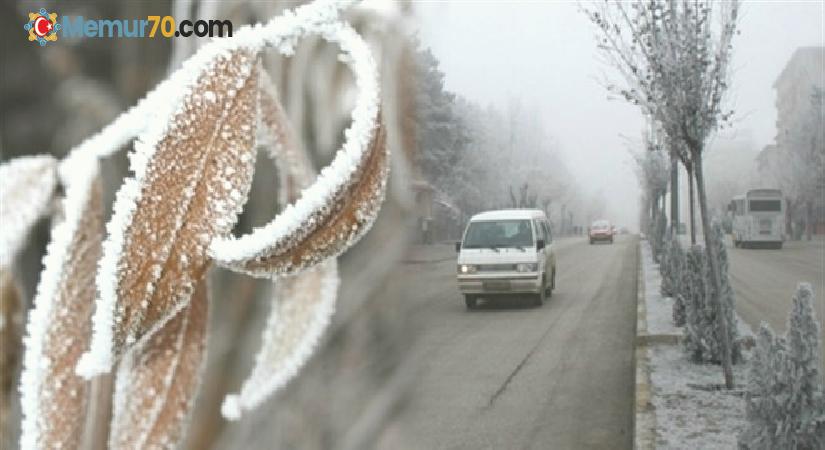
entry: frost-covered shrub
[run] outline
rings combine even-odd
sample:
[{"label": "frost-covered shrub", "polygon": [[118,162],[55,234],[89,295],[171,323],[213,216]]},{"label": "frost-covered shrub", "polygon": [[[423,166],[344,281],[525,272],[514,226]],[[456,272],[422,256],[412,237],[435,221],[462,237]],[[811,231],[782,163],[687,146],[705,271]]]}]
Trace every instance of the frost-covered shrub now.
[{"label": "frost-covered shrub", "polygon": [[664,245],[665,247],[667,228],[667,219],[663,213],[657,213],[656,216],[648,220],[648,226],[649,234],[648,239],[654,261],[654,262],[659,263],[661,262],[662,254],[665,250]]},{"label": "frost-covered shrub", "polygon": [[[671,236],[670,235],[670,231],[666,229],[662,242],[660,243],[661,249],[659,255],[659,272],[662,279],[662,286],[664,286],[666,274],[667,274],[669,253],[670,248],[669,245]],[[662,289],[660,286],[660,292],[664,292]]]},{"label": "frost-covered shrub", "polygon": [[780,410],[775,392],[784,382],[779,376],[783,371],[785,352],[779,350],[784,348],[784,342],[781,338],[777,339],[767,323],[762,323],[757,335],[755,348],[753,353],[746,395],[746,417],[748,421],[748,426],[739,436],[739,447],[745,449],[768,449],[772,447],[777,425],[781,422],[781,418],[777,416]]},{"label": "frost-covered shrub", "polygon": [[661,292],[663,296],[675,297],[681,293],[682,278],[685,262],[685,253],[681,246],[678,237],[668,232],[668,238],[665,243],[665,248],[660,266],[660,271],[662,275]]},{"label": "frost-covered shrub", "polygon": [[672,236],[668,244],[667,258],[665,264],[666,270],[662,280],[662,294],[670,296],[674,299],[672,314],[674,324],[682,327],[685,323],[685,299],[687,292],[687,285],[689,281],[686,271],[687,260],[685,252],[677,236]]},{"label": "frost-covered shrub", "polygon": [[667,219],[664,213],[659,213],[651,222],[651,228],[650,226],[651,234],[650,243],[653,255],[654,261],[661,264],[662,255],[665,249],[665,237],[667,230]]},{"label": "frost-covered shrub", "polygon": [[792,309],[789,316],[787,334],[783,337],[775,337],[769,326],[763,324],[758,333],[746,396],[746,413],[749,426],[739,435],[739,447],[745,449],[772,449],[781,448],[804,449],[825,449],[825,403],[820,368],[820,347],[819,327],[813,308],[813,293],[810,284],[801,283],[794,296]]},{"label": "frost-covered shrub", "polygon": [[[689,284],[686,288],[685,303],[686,316],[685,337],[685,349],[691,359],[696,362],[704,362],[721,363],[723,355],[722,336],[720,320],[714,300],[715,296],[710,278],[710,266],[707,262],[704,251],[695,245],[691,250],[688,259],[687,269],[690,273]],[[722,316],[727,323],[727,337],[731,345],[731,361],[736,364],[741,358],[741,348],[737,338],[737,327],[734,306],[733,292],[728,279],[728,260],[721,227],[717,221],[713,226],[714,236],[713,241],[717,251],[720,282],[722,288],[718,300],[721,304]]]}]

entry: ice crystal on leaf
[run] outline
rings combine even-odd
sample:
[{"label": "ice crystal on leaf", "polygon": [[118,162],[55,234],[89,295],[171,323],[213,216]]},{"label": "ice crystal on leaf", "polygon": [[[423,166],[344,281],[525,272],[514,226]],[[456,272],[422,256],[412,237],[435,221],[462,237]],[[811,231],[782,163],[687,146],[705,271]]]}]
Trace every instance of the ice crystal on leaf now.
[{"label": "ice crystal on leaf", "polygon": [[[338,284],[337,263],[333,257],[320,265],[295,275],[278,279],[273,288],[273,299],[270,313],[262,338],[262,346],[257,356],[252,373],[244,383],[240,393],[226,398],[222,408],[223,416],[236,421],[244,410],[250,410],[259,405],[296,375],[301,366],[308,360],[330,320],[334,310]],[[283,205],[296,200],[301,188],[310,184],[315,176],[308,154],[297,147],[294,133],[279,102],[270,80],[264,79],[261,84],[260,107],[262,128],[258,131],[279,168],[279,203]]]},{"label": "ice crystal on leaf", "polygon": [[312,185],[302,191],[298,200],[289,205],[267,225],[239,238],[216,238],[209,248],[220,266],[261,277],[294,273],[341,253],[354,243],[368,231],[384,198],[389,161],[385,130],[380,122],[377,69],[367,44],[350,26],[339,22],[318,24],[310,22],[304,29],[306,33],[317,33],[327,40],[339,45],[344,55],[343,59],[354,71],[358,93],[350,127],[345,132],[345,141],[330,165],[324,168]]},{"label": "ice crystal on leaf", "polygon": [[255,365],[251,375],[244,383],[239,394],[227,396],[222,407],[222,413],[227,419],[238,420],[243,410],[251,410],[263,402],[267,397],[286,384],[309,358],[333,314],[338,284],[337,266],[334,258],[322,264],[299,274],[278,280],[273,287],[272,309],[262,336],[263,345],[255,360]]},{"label": "ice crystal on leaf", "polygon": [[79,448],[85,424],[88,382],[75,374],[74,368],[81,354],[88,346],[91,333],[91,316],[95,296],[94,279],[98,260],[100,256],[103,230],[102,195],[96,160],[77,160],[72,168],[73,178],[67,182],[66,197],[62,204],[63,219],[53,229],[34,303],[34,307],[29,316],[25,341],[26,350],[21,381],[21,401],[23,413],[21,448]]}]

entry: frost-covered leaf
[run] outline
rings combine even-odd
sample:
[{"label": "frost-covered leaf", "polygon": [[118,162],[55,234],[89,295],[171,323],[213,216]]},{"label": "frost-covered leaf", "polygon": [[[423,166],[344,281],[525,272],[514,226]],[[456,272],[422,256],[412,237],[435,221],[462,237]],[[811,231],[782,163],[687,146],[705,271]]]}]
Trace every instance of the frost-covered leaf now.
[{"label": "frost-covered leaf", "polygon": [[210,263],[206,248],[213,239],[230,231],[247,196],[253,172],[254,156],[253,138],[257,115],[258,69],[256,53],[241,48],[233,51],[218,54],[198,71],[198,76],[183,92],[180,99],[169,99],[174,106],[167,117],[159,116],[159,125],[140,137],[131,156],[135,177],[126,181],[117,196],[97,279],[99,298],[94,318],[94,332],[91,349],[78,366],[78,371],[86,376],[108,371],[115,359],[128,348],[149,336],[188,303],[197,280],[202,279]]},{"label": "frost-covered leaf", "polygon": [[[238,419],[244,410],[251,410],[260,404],[297,374],[303,364],[308,360],[321,337],[334,311],[338,282],[337,262],[332,258],[322,264],[293,276],[278,279],[273,286],[273,296],[270,314],[262,338],[262,343],[251,375],[244,383],[240,393],[226,397],[222,410],[224,416],[231,419]],[[293,132],[270,81],[262,77],[260,103],[261,119],[263,126],[261,132],[279,171],[279,189],[281,206],[295,200],[302,188],[310,185],[315,175],[310,159],[304,150],[298,147]]]},{"label": "frost-covered leaf", "polygon": [[[267,226],[238,239],[220,239],[213,242],[211,249],[220,265],[256,276],[268,276],[294,273],[341,253],[363,236],[372,224],[383,201],[388,173],[388,155],[385,129],[380,124],[373,131],[369,148],[358,163],[356,168],[344,182],[329,191],[327,184],[334,175],[326,168],[313,185],[303,192],[296,204],[289,206]],[[234,251],[233,247],[250,251],[247,256],[237,259],[231,256]],[[285,226],[287,222],[293,222],[288,232]]]},{"label": "frost-covered leaf", "polygon": [[252,373],[244,383],[239,394],[227,396],[222,407],[222,413],[227,419],[237,420],[244,411],[251,410],[263,402],[267,397],[286,384],[309,358],[327,326],[334,310],[338,284],[337,266],[334,257],[320,265],[307,270],[295,276],[286,277],[275,282],[272,307],[262,338],[263,346],[257,356]]},{"label": "frost-covered leaf", "polygon": [[56,181],[56,160],[48,155],[17,158],[0,165],[0,231],[0,268],[10,268],[14,257],[26,241],[29,230],[45,211],[52,197]]},{"label": "frost-covered leaf", "polygon": [[370,227],[384,198],[389,162],[385,130],[380,121],[377,70],[369,48],[363,40],[350,26],[340,23],[323,25],[318,32],[312,29],[318,24],[308,24],[307,30],[321,33],[326,40],[339,44],[343,53],[341,60],[349,64],[355,75],[357,93],[355,107],[352,114],[352,125],[345,132],[345,142],[332,161],[294,203],[289,205],[267,225],[239,238],[217,238],[211,243],[210,250],[218,263],[227,268],[262,277],[295,273],[341,253],[358,240]]},{"label": "frost-covered leaf", "polygon": [[209,303],[208,294],[208,284],[204,278],[197,283],[191,301],[146,340],[128,351],[121,360],[117,373],[114,402],[114,409],[109,448],[114,449],[136,449],[177,448],[184,435],[204,366]]},{"label": "frost-covered leaf", "polygon": [[95,294],[94,279],[101,248],[103,229],[102,195],[96,160],[86,160],[76,161],[72,169],[73,176],[66,188],[66,198],[62,203],[62,221],[54,226],[32,310],[29,315],[25,345],[24,369],[21,378],[21,402],[24,417],[22,427],[21,448],[78,448],[82,439],[85,422],[89,383],[75,374],[74,368],[82,353],[88,348]]}]

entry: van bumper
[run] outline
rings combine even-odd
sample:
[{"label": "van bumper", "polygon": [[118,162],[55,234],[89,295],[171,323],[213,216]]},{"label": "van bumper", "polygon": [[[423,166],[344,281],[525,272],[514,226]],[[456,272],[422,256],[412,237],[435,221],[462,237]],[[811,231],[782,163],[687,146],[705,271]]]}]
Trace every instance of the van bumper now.
[{"label": "van bumper", "polygon": [[520,274],[506,275],[495,274],[495,276],[483,275],[464,275],[458,276],[458,287],[462,294],[539,294],[541,291],[541,279],[539,273],[518,273]]}]

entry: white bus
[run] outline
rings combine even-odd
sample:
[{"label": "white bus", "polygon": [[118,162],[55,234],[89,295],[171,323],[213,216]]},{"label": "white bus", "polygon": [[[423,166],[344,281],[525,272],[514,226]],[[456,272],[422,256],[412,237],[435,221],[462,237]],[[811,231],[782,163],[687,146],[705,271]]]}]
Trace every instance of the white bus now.
[{"label": "white bus", "polygon": [[732,224],[732,238],[735,246],[745,248],[757,246],[764,246],[774,248],[782,248],[784,232],[784,215],[785,209],[781,191],[777,189],[755,189],[749,191],[745,194],[734,197],[728,209],[733,213]]}]

